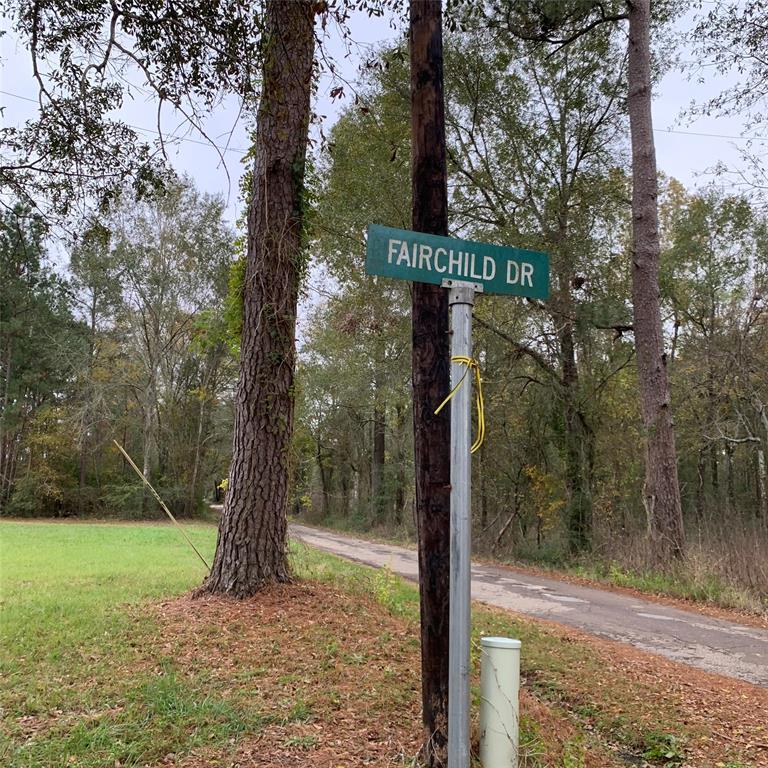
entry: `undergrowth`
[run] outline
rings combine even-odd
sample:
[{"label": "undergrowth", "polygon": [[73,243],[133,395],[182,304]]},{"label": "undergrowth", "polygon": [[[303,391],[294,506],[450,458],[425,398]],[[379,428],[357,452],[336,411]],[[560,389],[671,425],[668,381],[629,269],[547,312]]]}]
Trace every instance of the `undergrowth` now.
[{"label": "undergrowth", "polygon": [[759,614],[768,612],[768,595],[759,595],[729,583],[723,578],[686,564],[678,566],[666,571],[633,570],[615,562],[601,563],[591,563],[582,561],[565,568],[565,572],[584,578],[621,587],[631,588],[651,594],[666,595],[700,603],[707,603],[721,607]]},{"label": "undergrowth", "polygon": [[[763,559],[759,553],[750,549],[760,548],[759,542],[730,547],[733,551],[719,553],[697,541],[691,542],[684,560],[665,569],[651,568],[644,565],[651,560],[643,542],[629,541],[621,547],[620,559],[596,552],[575,558],[568,555],[562,544],[553,540],[540,547],[524,546],[514,548],[514,555],[499,555],[498,561],[522,566],[531,565],[557,573],[571,574],[585,579],[657,595],[662,595],[760,615],[768,613],[768,556]],[[366,526],[362,518],[326,518],[320,524],[324,527],[351,533],[362,538],[414,547],[414,533],[402,527],[381,525],[374,529]],[[478,537],[481,555],[486,555],[482,538]],[[600,551],[607,551],[606,547],[599,547]]]}]

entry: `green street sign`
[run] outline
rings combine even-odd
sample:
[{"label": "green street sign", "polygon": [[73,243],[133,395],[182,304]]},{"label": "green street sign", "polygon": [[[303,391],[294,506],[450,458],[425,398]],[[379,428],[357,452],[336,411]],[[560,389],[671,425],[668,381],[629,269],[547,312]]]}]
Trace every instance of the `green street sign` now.
[{"label": "green street sign", "polygon": [[549,259],[546,253],[451,238],[369,224],[366,255],[366,273],[417,282],[440,284],[446,279],[481,284],[484,292],[505,294],[543,299],[549,296]]}]

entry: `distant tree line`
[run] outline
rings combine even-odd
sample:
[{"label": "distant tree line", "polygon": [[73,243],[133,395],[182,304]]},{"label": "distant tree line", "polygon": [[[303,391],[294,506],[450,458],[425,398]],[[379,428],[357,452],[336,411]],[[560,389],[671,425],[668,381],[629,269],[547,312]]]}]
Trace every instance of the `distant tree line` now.
[{"label": "distant tree line", "polygon": [[112,443],[116,439],[128,450],[176,514],[194,515],[226,474],[231,440],[230,402],[236,364],[230,345],[224,311],[230,267],[236,253],[235,235],[222,220],[223,201],[199,194],[188,180],[169,184],[163,193],[139,204],[129,195],[105,217],[91,221],[70,246],[67,266],[58,266],[47,251],[43,219],[22,204],[4,211],[0,223],[0,266],[3,288],[0,304],[0,392],[0,502],[4,514],[61,516],[86,515],[150,516],[157,513],[156,504]]}]

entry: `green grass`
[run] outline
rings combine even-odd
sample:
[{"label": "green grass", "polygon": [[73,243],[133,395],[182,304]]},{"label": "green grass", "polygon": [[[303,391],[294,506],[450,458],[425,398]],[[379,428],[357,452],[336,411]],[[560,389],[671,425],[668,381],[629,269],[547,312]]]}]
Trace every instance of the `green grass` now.
[{"label": "green grass", "polygon": [[560,569],[583,578],[617,586],[634,589],[642,592],[680,598],[694,602],[707,603],[729,609],[735,609],[757,614],[768,612],[768,596],[761,596],[744,588],[737,587],[716,574],[695,572],[684,565],[668,571],[642,571],[626,568],[614,563],[596,563],[581,563]]},{"label": "green grass", "polygon": [[360,565],[313,549],[300,542],[293,541],[290,548],[290,559],[293,570],[299,578],[310,578],[337,584],[341,588],[362,594],[371,595],[384,607],[394,615],[418,619],[418,594],[414,585],[406,581],[387,568],[375,569]]},{"label": "green grass", "polygon": [[[56,656],[84,643],[95,636],[114,632],[123,625],[123,611],[113,609],[117,603],[129,603],[148,598],[182,593],[200,583],[205,573],[202,563],[175,529],[167,525],[19,523],[1,522],[0,530],[0,578],[4,616],[2,637],[5,650],[20,650],[29,656]],[[215,544],[216,529],[209,525],[188,525],[184,528],[205,558],[211,558]]]},{"label": "green grass", "polygon": [[[182,593],[199,584],[205,572],[196,555],[173,527],[160,525],[111,525],[1,522],[0,527],[0,573],[2,620],[0,627],[0,697],[5,737],[0,737],[0,764],[14,768],[58,768],[67,764],[87,768],[109,765],[134,766],[203,744],[222,744],[246,730],[260,727],[259,712],[230,699],[201,672],[197,679],[181,678],[172,659],[157,652],[157,629],[141,611],[125,606],[149,599]],[[189,525],[184,527],[205,558],[212,557],[216,532],[213,526]],[[153,670],[141,662],[154,655],[160,661]]]}]

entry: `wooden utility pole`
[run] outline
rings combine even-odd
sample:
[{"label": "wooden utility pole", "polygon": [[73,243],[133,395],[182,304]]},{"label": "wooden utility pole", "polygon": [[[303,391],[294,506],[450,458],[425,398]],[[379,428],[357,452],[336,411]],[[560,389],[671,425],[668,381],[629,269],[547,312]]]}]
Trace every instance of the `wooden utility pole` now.
[{"label": "wooden utility pole", "polygon": [[[448,291],[437,285],[414,283],[412,295],[412,350],[416,512],[419,552],[423,721],[426,738],[421,756],[429,766],[445,765],[447,745],[450,505],[450,422],[448,408],[436,416],[434,412],[450,388]],[[414,230],[439,235],[447,235],[447,183],[443,73],[442,17],[441,0],[410,0],[411,119],[412,131],[412,226]]]}]

